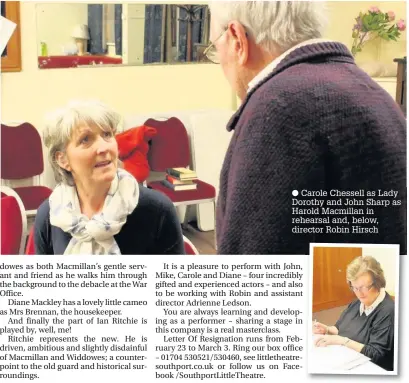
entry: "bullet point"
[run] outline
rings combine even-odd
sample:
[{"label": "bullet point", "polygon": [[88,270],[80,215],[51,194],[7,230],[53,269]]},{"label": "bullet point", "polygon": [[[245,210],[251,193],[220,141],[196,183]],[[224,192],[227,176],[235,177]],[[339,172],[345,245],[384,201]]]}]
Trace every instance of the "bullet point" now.
[{"label": "bullet point", "polygon": [[298,196],[299,192],[297,190],[293,190],[292,193],[292,194],[294,197]]}]

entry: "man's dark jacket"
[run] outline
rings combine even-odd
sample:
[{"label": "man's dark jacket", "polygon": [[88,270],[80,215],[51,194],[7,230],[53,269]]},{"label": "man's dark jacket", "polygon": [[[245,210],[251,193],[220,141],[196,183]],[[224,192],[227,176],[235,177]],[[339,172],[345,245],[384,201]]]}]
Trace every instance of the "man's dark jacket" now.
[{"label": "man's dark jacket", "polygon": [[[357,67],[348,49],[342,43],[322,42],[298,48],[285,57],[271,73],[249,93],[229,123],[227,130],[235,130],[222,167],[217,214],[217,232],[218,254],[309,254],[309,242],[399,244],[401,253],[406,255],[406,120],[393,98],[372,79]],[[294,214],[293,208],[314,208],[318,206],[293,205],[293,190],[324,191],[373,191],[377,200],[379,191],[399,191],[393,206],[393,198],[387,197],[392,205],[385,207],[368,205],[366,193],[363,208],[365,217],[378,218],[375,224],[353,224],[352,218],[363,214],[339,214],[339,218],[348,217],[348,223],[299,224],[294,221],[302,215]],[[297,228],[324,228],[322,233],[293,233]],[[349,227],[351,232],[333,233],[327,232],[327,226]],[[372,233],[352,233],[352,226],[377,229]],[[319,207],[318,214],[307,214],[302,217],[333,217]],[[341,209],[347,206],[328,206],[326,201],[324,207]],[[299,195],[297,199],[306,201],[313,199]],[[373,209],[374,215],[367,215],[367,208]]]}]

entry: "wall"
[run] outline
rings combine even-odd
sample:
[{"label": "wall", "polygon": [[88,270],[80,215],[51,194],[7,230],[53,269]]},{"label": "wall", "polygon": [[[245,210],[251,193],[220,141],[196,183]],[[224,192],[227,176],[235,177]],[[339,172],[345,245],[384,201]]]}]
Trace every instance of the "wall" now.
[{"label": "wall", "polygon": [[[58,107],[75,98],[99,98],[113,107],[122,115],[177,110],[193,110],[213,108],[218,109],[231,109],[235,103],[232,92],[219,66],[210,64],[192,64],[166,65],[108,67],[38,70],[37,58],[35,2],[21,2],[22,73],[1,73],[1,121],[29,121],[40,130],[45,113]],[[49,169],[46,169],[45,180],[47,185],[52,186],[53,182]]]},{"label": "wall", "polygon": [[381,266],[383,270],[386,281],[386,290],[390,295],[395,295],[396,291],[396,269],[396,251],[390,248],[374,247],[363,247],[363,256],[371,256],[377,259]]},{"label": "wall", "polygon": [[[62,45],[73,44],[74,40],[70,37],[73,29],[76,24],[88,24],[88,15],[87,4],[83,3],[42,3],[36,5],[35,9],[37,33],[33,35],[37,35],[37,51],[40,56],[40,42],[44,41],[47,45],[49,55],[61,55],[63,52]],[[22,1],[21,8],[25,8],[25,4]]]}]

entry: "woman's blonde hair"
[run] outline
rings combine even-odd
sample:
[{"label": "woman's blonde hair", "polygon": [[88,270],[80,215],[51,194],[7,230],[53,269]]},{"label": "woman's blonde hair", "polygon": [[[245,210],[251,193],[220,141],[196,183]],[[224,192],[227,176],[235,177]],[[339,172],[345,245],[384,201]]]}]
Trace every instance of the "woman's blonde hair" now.
[{"label": "woman's blonde hair", "polygon": [[347,278],[347,282],[349,285],[363,274],[368,273],[372,276],[373,286],[378,290],[385,287],[386,283],[383,270],[380,264],[374,257],[370,256],[361,256],[354,259],[347,267],[347,272],[346,274]]},{"label": "woman's blonde hair", "polygon": [[73,186],[73,178],[71,173],[60,167],[55,156],[59,152],[65,152],[67,146],[76,128],[82,125],[95,126],[104,131],[110,131],[115,134],[121,120],[121,116],[105,104],[97,100],[82,100],[78,101],[72,101],[66,106],[58,109],[50,113],[46,116],[46,122],[43,131],[43,138],[45,146],[48,148],[48,156],[57,183],[62,182]]}]

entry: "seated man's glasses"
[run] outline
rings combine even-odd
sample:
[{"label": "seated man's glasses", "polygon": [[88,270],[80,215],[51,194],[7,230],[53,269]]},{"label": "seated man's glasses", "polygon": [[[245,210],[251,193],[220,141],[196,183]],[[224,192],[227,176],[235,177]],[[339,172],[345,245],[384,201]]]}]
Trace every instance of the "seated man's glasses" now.
[{"label": "seated man's glasses", "polygon": [[357,287],[353,287],[355,286],[350,285],[350,289],[355,293],[359,292],[366,293],[372,288],[374,284],[372,283],[371,285],[367,286]]}]

